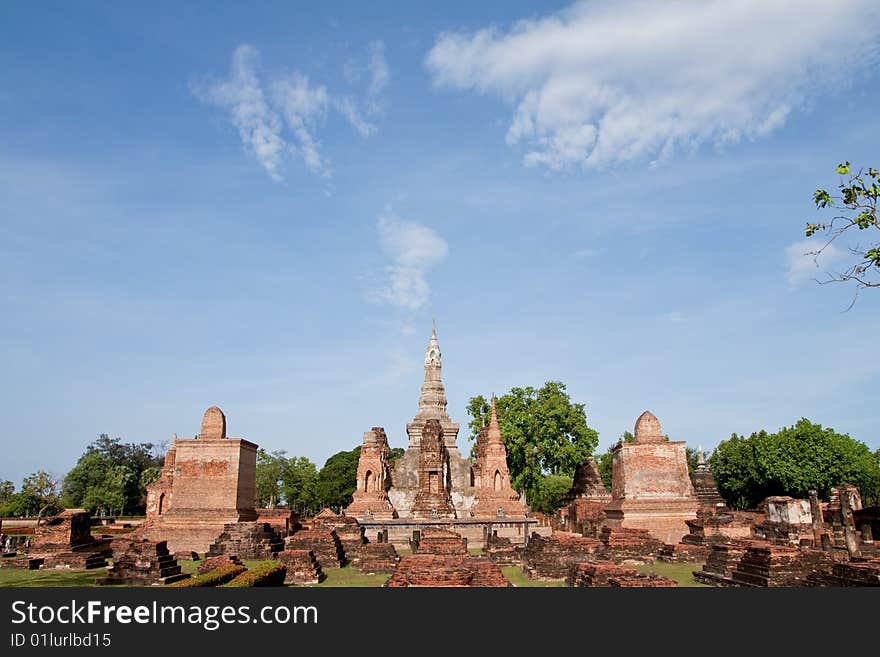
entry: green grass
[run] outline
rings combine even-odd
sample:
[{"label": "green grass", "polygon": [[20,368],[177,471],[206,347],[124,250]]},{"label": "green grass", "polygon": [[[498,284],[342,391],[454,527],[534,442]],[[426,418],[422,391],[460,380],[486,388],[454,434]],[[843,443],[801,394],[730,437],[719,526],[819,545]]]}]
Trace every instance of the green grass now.
[{"label": "green grass", "polygon": [[106,576],[107,568],[99,568],[85,571],[60,569],[38,570],[33,571],[24,569],[0,568],[0,587],[70,587],[93,586],[96,578]]},{"label": "green grass", "polygon": [[324,568],[323,571],[327,578],[323,582],[310,586],[321,587],[381,587],[391,575],[383,574],[364,574],[358,569],[349,566],[342,568]]},{"label": "green grass", "polygon": [[564,587],[566,583],[562,580],[552,580],[546,581],[529,579],[527,575],[523,573],[521,567],[517,566],[507,566],[502,568],[502,572],[515,587]]},{"label": "green grass", "polygon": [[680,587],[706,587],[710,586],[699,582],[693,579],[692,573],[693,571],[702,569],[703,563],[671,563],[658,561],[652,564],[647,564],[640,566],[635,566],[635,569],[642,573],[659,575],[676,581]]}]

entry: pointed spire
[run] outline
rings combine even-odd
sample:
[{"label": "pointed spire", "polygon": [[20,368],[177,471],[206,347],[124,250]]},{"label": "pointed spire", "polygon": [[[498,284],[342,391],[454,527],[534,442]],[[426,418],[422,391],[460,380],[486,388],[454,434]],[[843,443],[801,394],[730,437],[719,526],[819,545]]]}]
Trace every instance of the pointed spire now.
[{"label": "pointed spire", "polygon": [[435,318],[432,318],[432,339],[436,340],[436,323]]},{"label": "pointed spire", "polygon": [[697,469],[706,469],[707,467],[705,460],[703,451],[700,445],[697,452]]},{"label": "pointed spire", "polygon": [[496,407],[496,398],[493,392],[491,404],[490,421],[488,431],[488,438],[487,442],[492,443],[494,442],[503,443],[497,416]]}]

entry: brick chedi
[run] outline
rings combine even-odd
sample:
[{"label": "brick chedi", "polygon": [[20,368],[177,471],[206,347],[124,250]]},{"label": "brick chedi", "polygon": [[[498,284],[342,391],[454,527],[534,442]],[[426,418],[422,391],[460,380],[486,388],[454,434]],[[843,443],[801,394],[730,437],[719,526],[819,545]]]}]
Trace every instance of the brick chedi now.
[{"label": "brick chedi", "polygon": [[602,481],[594,458],[590,456],[576,468],[572,486],[563,498],[560,513],[565,529],[571,532],[580,533],[586,536],[597,537],[605,518],[604,507],[610,502],[611,497]]},{"label": "brick chedi", "polygon": [[439,423],[440,437],[446,469],[445,478],[438,483],[447,488],[454,511],[454,517],[465,518],[471,517],[475,490],[472,478],[472,462],[460,454],[456,441],[460,425],[453,422],[446,411],[447,401],[441,376],[442,368],[442,357],[436,333],[436,327],[432,327],[432,333],[425,354],[424,363],[425,375],[419,399],[419,409],[412,422],[405,426],[410,441],[405,453],[396,463],[391,473],[391,486],[387,493],[391,503],[400,518],[414,517],[412,511],[416,496],[420,489],[421,453],[426,422],[432,420]]},{"label": "brick chedi", "polygon": [[193,439],[175,439],[169,450],[160,480],[148,489],[148,520],[137,531],[142,537],[167,541],[169,550],[173,553],[187,551],[205,552],[228,523],[256,521],[257,515],[254,507],[256,458],[257,445],[246,440],[226,437],[226,419],[222,411],[215,406],[208,409],[204,414],[199,435]]},{"label": "brick chedi", "polygon": [[364,434],[357,470],[356,486],[352,502],[345,510],[345,515],[357,518],[389,519],[397,516],[388,496],[388,492],[391,482],[389,466],[389,458],[390,450],[384,428],[374,427]]},{"label": "brick chedi", "polygon": [[306,584],[316,584],[327,578],[313,552],[309,550],[284,550],[275,557],[286,566],[286,575],[284,583],[288,585],[295,584],[299,585]]},{"label": "brick chedi", "polygon": [[444,445],[441,423],[435,419],[427,419],[420,435],[419,466],[419,482],[411,513],[413,518],[430,518],[455,517],[455,511],[452,504],[449,483],[449,466],[448,455]]},{"label": "brick chedi", "polygon": [[605,510],[607,526],[646,529],[654,536],[665,543],[676,544],[689,531],[685,521],[695,518],[699,506],[688,472],[685,442],[668,442],[663,434],[660,423],[652,413],[645,411],[635,423],[635,440],[631,443],[620,442],[613,450],[612,500]]},{"label": "brick chedi", "polygon": [[526,510],[517,492],[511,487],[507,459],[507,453],[502,437],[497,416],[495,399],[493,395],[491,406],[490,423],[485,433],[481,432],[483,441],[479,446],[475,468],[475,499],[472,509],[473,517],[522,517],[526,515]]},{"label": "brick chedi", "polygon": [[724,500],[720,495],[714,478],[706,463],[702,449],[699,449],[697,455],[697,464],[692,477],[692,482],[695,495],[702,507],[722,508],[726,506]]}]

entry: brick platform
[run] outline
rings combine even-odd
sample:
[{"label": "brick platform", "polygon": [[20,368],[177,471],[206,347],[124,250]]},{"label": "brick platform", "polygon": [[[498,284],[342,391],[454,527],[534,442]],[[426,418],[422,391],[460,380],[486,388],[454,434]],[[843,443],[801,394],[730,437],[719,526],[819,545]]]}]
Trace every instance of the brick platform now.
[{"label": "brick platform", "polygon": [[285,550],[278,553],[276,557],[286,568],[286,576],[283,584],[314,584],[322,581],[326,578],[320,564],[311,550]]},{"label": "brick platform", "polygon": [[458,555],[416,554],[402,558],[385,586],[390,587],[507,587],[511,586],[499,567],[487,558]]},{"label": "brick platform", "polygon": [[222,567],[230,565],[242,565],[241,559],[236,555],[224,555],[220,556],[215,556],[207,558],[198,565],[198,574],[203,574]]},{"label": "brick platform", "polygon": [[335,530],[323,530],[314,529],[310,530],[301,530],[284,539],[284,550],[301,550],[312,551],[320,564],[322,568],[331,568],[340,567],[346,563],[346,557],[343,547]]},{"label": "brick platform", "polygon": [[600,540],[570,534],[556,533],[548,537],[544,537],[537,533],[533,533],[529,542],[523,552],[524,568],[532,579],[563,579],[567,576],[572,565],[582,562],[594,560],[603,552],[603,544]]},{"label": "brick platform", "polygon": [[225,555],[234,555],[241,559],[272,559],[276,553],[284,549],[284,542],[268,523],[251,522],[225,523],[223,530],[210,547],[205,557],[213,557]]},{"label": "brick platform", "polygon": [[634,561],[649,562],[661,555],[666,546],[663,542],[656,538],[647,530],[643,529],[616,527],[606,527],[600,532],[599,539],[603,545],[606,558],[616,562],[628,560]]},{"label": "brick platform", "polygon": [[114,543],[114,551],[113,564],[109,567],[106,577],[95,580],[98,585],[115,585],[144,586],[169,584],[190,577],[181,573],[181,569],[176,560],[169,552],[165,541],[154,541],[143,539],[128,540],[118,539]]},{"label": "brick platform", "polygon": [[463,538],[457,533],[439,530],[430,530],[422,533],[418,542],[413,544],[413,553],[419,553],[444,555],[467,554],[467,539]]},{"label": "brick platform", "polygon": [[490,535],[487,539],[487,544],[484,550],[486,556],[495,563],[499,565],[522,565],[523,559],[523,549],[515,545],[507,538]]},{"label": "brick platform", "polygon": [[397,552],[393,544],[387,543],[369,543],[361,546],[356,558],[352,561],[352,565],[367,574],[384,573],[392,573],[396,567],[399,560]]}]

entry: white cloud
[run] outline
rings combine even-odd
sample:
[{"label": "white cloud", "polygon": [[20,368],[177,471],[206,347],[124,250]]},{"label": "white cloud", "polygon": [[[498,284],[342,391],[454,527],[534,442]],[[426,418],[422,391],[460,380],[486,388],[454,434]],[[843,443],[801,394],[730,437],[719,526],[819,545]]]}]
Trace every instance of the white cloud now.
[{"label": "white cloud", "polygon": [[663,317],[668,321],[674,323],[680,323],[685,321],[686,317],[684,313],[679,311],[671,311],[664,314]]},{"label": "white cloud", "polygon": [[377,128],[375,125],[367,121],[361,114],[357,107],[356,103],[349,97],[344,97],[335,100],[334,104],[335,108],[342,114],[362,137],[366,137],[375,132]]},{"label": "white cloud", "polygon": [[492,27],[473,32],[442,33],[425,59],[435,85],[500,96],[515,109],[507,132],[507,143],[525,145],[524,161],[528,165],[543,165],[555,170],[577,165],[586,167],[605,166],[632,160],[662,161],[679,149],[691,149],[705,142],[720,145],[763,136],[778,127],[822,85],[835,82],[860,56],[859,69],[865,69],[876,52],[880,5],[873,0],[849,0],[844,11],[839,0],[678,0],[671,2],[624,0],[615,3],[579,2],[556,14],[518,22],[505,31]]},{"label": "white cloud", "polygon": [[288,146],[281,135],[282,123],[278,116],[268,105],[257,75],[260,54],[250,45],[241,45],[234,51],[230,76],[227,80],[206,84],[193,84],[192,91],[202,101],[228,110],[232,122],[236,127],[245,148],[253,154],[271,177],[279,182],[282,178],[280,168],[283,154]]},{"label": "white cloud", "polygon": [[366,120],[363,115],[380,116],[382,104],[381,93],[388,84],[390,73],[384,54],[384,45],[380,40],[369,43],[369,61],[365,69],[369,74],[368,88],[364,94],[364,112],[358,109],[358,104],[351,96],[330,94],[324,85],[313,85],[305,75],[297,71],[263,82],[259,75],[259,52],[251,45],[242,45],[234,50],[230,75],[226,80],[195,83],[190,86],[193,94],[203,102],[227,110],[247,151],[251,152],[274,180],[283,181],[281,170],[285,154],[292,153],[300,156],[308,169],[324,178],[331,178],[332,172],[328,161],[322,154],[317,132],[331,108],[341,114],[363,138],[377,131],[376,125]]},{"label": "white cloud", "polygon": [[377,220],[380,246],[384,254],[393,262],[386,267],[387,283],[372,295],[377,300],[410,310],[417,310],[426,304],[430,297],[430,288],[426,279],[426,274],[429,269],[443,260],[448,252],[447,242],[430,228],[417,223],[399,219],[389,210]]},{"label": "white cloud", "polygon": [[823,249],[821,253],[817,255],[818,250],[822,248],[826,242],[807,239],[788,245],[785,250],[788,283],[793,287],[806,280],[814,279],[833,265],[846,257],[845,252],[832,243]]},{"label": "white cloud", "polygon": [[371,96],[376,96],[383,92],[389,81],[390,77],[390,71],[384,55],[385,46],[383,41],[373,41],[368,45],[370,56],[369,64],[370,80],[368,91]]}]

